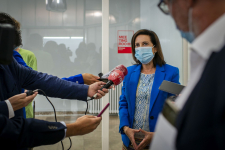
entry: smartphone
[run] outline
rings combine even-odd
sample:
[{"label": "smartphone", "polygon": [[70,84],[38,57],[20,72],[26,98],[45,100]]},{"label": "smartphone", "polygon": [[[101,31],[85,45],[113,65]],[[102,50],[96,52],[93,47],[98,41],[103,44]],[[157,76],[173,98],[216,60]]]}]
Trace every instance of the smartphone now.
[{"label": "smartphone", "polygon": [[101,117],[101,116],[109,106],[110,104],[109,102],[98,115],[97,117]]},{"label": "smartphone", "polygon": [[160,90],[167,92],[172,94],[179,95],[185,86],[179,84],[164,80],[160,86],[159,89]]}]

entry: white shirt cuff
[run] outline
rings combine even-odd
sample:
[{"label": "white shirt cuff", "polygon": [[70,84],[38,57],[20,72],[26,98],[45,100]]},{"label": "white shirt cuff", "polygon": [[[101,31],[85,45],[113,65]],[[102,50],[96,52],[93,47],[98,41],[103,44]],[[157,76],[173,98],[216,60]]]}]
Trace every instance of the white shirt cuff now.
[{"label": "white shirt cuff", "polygon": [[14,117],[15,116],[13,108],[9,100],[5,100],[6,103],[8,107],[9,119]]},{"label": "white shirt cuff", "polygon": [[[64,129],[65,133],[64,138],[61,140],[64,140],[66,136],[66,134],[67,128]],[[66,126],[65,122],[59,122],[62,123],[66,128]]]}]

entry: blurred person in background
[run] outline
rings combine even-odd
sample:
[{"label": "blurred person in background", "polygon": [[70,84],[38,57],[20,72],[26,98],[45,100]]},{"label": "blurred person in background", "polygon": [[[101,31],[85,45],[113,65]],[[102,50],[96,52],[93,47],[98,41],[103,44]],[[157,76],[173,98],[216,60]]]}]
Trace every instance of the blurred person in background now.
[{"label": "blurred person in background", "polygon": [[51,72],[53,74],[57,74],[57,75],[61,73],[61,60],[62,62],[60,55],[57,50],[58,48],[58,44],[54,41],[49,41],[45,43],[43,50],[51,55],[51,56],[53,60],[53,68]]},{"label": "blurred person in background", "polygon": [[88,59],[89,66],[88,70],[94,74],[99,74],[101,71],[101,63],[100,63],[102,59],[101,58],[100,54],[96,51],[96,45],[94,43],[91,43],[87,44],[87,49],[89,54]]},{"label": "blurred person in background", "polygon": [[88,60],[89,56],[86,44],[85,42],[81,42],[75,52],[77,57],[74,60],[75,68],[76,68],[78,72],[86,72],[88,69],[89,65]]},{"label": "blurred person in background", "polygon": [[73,74],[74,69],[76,69],[76,68],[73,62],[71,62],[70,58],[72,55],[72,51],[67,48],[65,44],[59,44],[57,48],[57,51],[60,56],[60,63],[58,67],[59,67],[60,71],[60,76],[66,76],[66,74]]},{"label": "blurred person in background", "polygon": [[54,63],[51,54],[43,50],[43,37],[35,32],[28,37],[27,41],[24,46],[24,48],[29,50],[33,52],[35,55],[37,59],[37,63],[38,69],[40,72],[51,73],[54,67]]}]

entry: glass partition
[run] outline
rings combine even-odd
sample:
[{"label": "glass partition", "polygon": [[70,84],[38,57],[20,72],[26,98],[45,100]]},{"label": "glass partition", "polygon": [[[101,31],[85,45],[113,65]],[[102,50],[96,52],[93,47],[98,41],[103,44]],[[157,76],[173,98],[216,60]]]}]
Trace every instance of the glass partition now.
[{"label": "glass partition", "polygon": [[[101,46],[102,44],[101,40],[102,8],[102,0],[42,0],[0,0],[0,10],[9,14],[14,18],[21,23],[21,27],[23,44],[22,48],[33,52],[37,59],[37,70],[41,72],[57,76],[61,78],[76,75],[76,74],[89,73],[96,75],[101,72]],[[86,102],[75,100],[67,100],[56,98],[50,98],[56,109],[58,118],[58,121],[64,121],[67,123],[74,122],[78,117],[83,116],[86,109]],[[78,136],[72,138],[73,145],[71,149],[101,149],[101,124],[95,131],[84,136]],[[39,95],[35,98],[36,108],[36,118],[50,121],[54,121],[53,110],[51,106],[45,97]],[[62,149],[61,144],[59,143],[53,145],[37,147],[35,150],[52,149]],[[65,149],[69,149],[69,139],[67,138],[63,140]],[[50,7],[50,3],[54,3],[54,7],[51,5]]]}]

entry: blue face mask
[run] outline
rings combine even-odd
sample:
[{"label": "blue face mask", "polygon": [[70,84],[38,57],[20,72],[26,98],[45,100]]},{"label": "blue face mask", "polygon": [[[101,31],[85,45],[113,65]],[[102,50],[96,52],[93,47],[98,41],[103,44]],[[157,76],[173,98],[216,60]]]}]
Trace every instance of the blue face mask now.
[{"label": "blue face mask", "polygon": [[153,55],[152,48],[154,47],[138,47],[140,48],[135,48],[135,57],[143,64],[148,64],[154,57],[154,53]]},{"label": "blue face mask", "polygon": [[[180,32],[182,37],[188,41],[190,43],[191,43],[195,40],[195,36],[193,32],[192,31],[192,8],[190,8],[188,14],[188,18],[189,32],[185,32],[179,29],[177,25],[177,28]],[[171,12],[172,10],[172,4],[171,6]]]},{"label": "blue face mask", "polygon": [[189,18],[188,16],[189,30],[189,32],[185,32],[181,30],[178,28],[181,34],[181,36],[189,42],[192,43],[195,39],[195,37],[192,31],[192,9],[191,7],[188,14]]},{"label": "blue face mask", "polygon": [[193,33],[191,32],[185,32],[181,30],[179,30],[181,34],[181,36],[185,39],[190,43],[192,43],[195,39],[195,37]]}]

